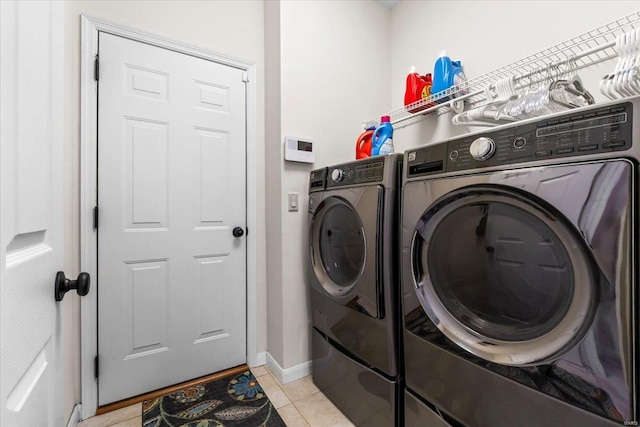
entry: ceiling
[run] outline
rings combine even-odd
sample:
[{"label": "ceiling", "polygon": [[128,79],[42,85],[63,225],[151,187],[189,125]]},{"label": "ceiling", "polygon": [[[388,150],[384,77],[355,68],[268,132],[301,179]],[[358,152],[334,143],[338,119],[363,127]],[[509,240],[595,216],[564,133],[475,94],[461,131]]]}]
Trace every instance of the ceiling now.
[{"label": "ceiling", "polygon": [[381,4],[388,9],[391,10],[398,4],[400,0],[376,0],[377,2]]}]

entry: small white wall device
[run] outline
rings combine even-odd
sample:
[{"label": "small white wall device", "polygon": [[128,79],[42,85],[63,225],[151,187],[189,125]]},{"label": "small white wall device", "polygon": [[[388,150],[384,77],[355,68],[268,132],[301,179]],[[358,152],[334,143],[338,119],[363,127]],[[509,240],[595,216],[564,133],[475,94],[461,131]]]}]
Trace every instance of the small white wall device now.
[{"label": "small white wall device", "polygon": [[315,155],[313,148],[314,143],[307,139],[303,139],[289,136],[285,136],[285,160],[306,163],[314,163],[315,159]]}]

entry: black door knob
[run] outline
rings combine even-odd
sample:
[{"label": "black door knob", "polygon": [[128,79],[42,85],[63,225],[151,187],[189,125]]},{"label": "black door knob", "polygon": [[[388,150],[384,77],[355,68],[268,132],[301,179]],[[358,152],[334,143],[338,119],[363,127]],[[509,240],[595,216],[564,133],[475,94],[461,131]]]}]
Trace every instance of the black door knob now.
[{"label": "black door knob", "polygon": [[240,237],[244,235],[244,231],[243,228],[239,227],[235,227],[232,232],[234,237]]},{"label": "black door knob", "polygon": [[79,296],[84,296],[88,294],[90,285],[90,275],[85,272],[80,273],[76,280],[67,279],[63,271],[59,271],[56,275],[54,286],[55,301],[61,301],[66,293],[74,288]]}]

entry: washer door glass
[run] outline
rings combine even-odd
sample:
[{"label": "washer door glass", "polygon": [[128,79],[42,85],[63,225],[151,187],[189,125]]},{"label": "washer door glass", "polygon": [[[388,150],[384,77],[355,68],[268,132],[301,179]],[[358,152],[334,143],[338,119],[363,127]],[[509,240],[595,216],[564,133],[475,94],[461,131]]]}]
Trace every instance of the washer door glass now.
[{"label": "washer door glass", "polygon": [[423,214],[414,237],[414,274],[421,303],[435,324],[452,340],[473,353],[488,360],[515,365],[532,363],[558,356],[581,338],[594,311],[595,282],[588,253],[570,223],[542,203],[523,194],[493,187],[475,186],[454,193]]},{"label": "washer door glass", "polygon": [[[323,270],[333,284],[340,289],[339,293],[343,294],[356,283],[363,271],[365,260],[365,241],[363,227],[356,213],[347,205],[343,203],[335,203],[325,207],[318,231],[318,251]],[[335,294],[337,289],[327,289],[330,293]]]}]

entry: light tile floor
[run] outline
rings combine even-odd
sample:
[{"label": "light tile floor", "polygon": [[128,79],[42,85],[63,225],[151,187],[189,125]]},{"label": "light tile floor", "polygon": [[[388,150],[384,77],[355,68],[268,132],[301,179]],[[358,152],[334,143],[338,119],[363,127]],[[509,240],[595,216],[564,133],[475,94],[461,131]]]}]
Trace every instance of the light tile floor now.
[{"label": "light tile floor", "polygon": [[[251,370],[272,403],[288,427],[351,427],[355,426],[313,385],[311,376],[283,385],[275,378],[266,366],[260,366]],[[125,408],[88,419],[79,423],[78,427],[141,427],[142,421],[141,414],[142,410],[140,403]]]}]

